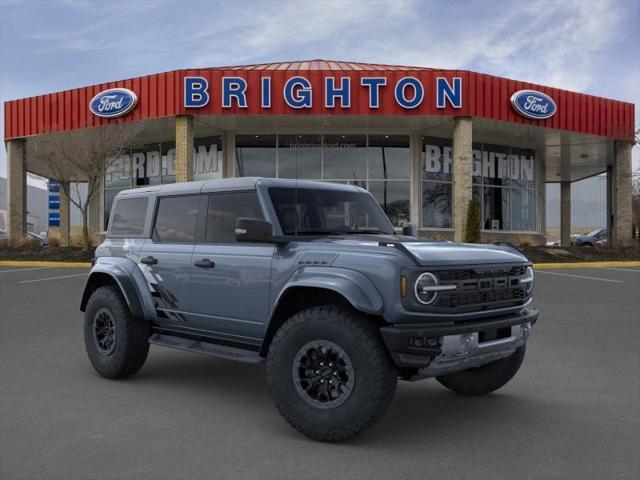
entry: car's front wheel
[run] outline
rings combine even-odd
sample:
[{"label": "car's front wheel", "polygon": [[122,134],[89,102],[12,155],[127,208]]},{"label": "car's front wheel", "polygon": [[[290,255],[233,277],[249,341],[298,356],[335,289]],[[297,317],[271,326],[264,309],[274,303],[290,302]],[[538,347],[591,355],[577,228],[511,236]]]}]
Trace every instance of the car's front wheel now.
[{"label": "car's front wheel", "polygon": [[438,381],[447,388],[461,395],[484,395],[492,392],[500,388],[510,381],[518,371],[522,364],[525,356],[526,346],[523,345],[508,357],[492,362],[477,368],[473,368],[437,377]]},{"label": "car's front wheel", "polygon": [[385,412],[394,395],[397,382],[397,371],[389,356],[374,322],[349,308],[336,305],[311,307],[295,314],[281,326],[270,345],[267,362],[267,377],[272,396],[279,411],[294,428],[311,438],[323,441],[339,441],[353,436],[372,426]]},{"label": "car's front wheel", "polygon": [[131,375],[139,370],[144,364],[148,354],[149,346],[148,340],[151,333],[151,328],[148,322],[131,317],[127,304],[119,289],[114,286],[104,286],[96,289],[89,298],[85,312],[84,325],[84,332],[85,348],[92,365],[99,374],[107,378],[121,378]]}]

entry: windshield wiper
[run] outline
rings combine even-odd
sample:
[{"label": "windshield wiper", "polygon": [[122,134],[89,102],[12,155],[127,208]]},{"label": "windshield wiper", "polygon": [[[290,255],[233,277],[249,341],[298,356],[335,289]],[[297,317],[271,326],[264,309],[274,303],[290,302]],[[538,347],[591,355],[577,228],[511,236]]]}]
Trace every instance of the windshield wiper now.
[{"label": "windshield wiper", "polygon": [[373,228],[366,228],[362,229],[351,229],[343,233],[352,234],[387,234],[386,232],[382,232],[381,230]]}]

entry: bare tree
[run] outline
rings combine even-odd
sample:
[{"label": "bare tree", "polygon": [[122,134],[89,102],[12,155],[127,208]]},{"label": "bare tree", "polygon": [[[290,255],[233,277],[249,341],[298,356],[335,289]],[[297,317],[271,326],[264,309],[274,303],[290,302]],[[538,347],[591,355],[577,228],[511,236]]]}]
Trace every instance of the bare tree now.
[{"label": "bare tree", "polygon": [[[134,140],[143,127],[142,121],[124,124],[116,124],[61,133],[55,133],[36,139],[32,139],[27,142],[27,156],[32,160],[40,163],[46,167],[52,178],[60,182],[64,193],[72,204],[80,210],[82,217],[82,242],[84,250],[89,250],[91,245],[88,227],[88,214],[90,204],[100,191],[100,185],[107,169],[113,165],[117,158]],[[83,198],[79,191],[78,182],[87,183],[87,195]],[[75,185],[75,195],[71,194],[71,184]]]}]

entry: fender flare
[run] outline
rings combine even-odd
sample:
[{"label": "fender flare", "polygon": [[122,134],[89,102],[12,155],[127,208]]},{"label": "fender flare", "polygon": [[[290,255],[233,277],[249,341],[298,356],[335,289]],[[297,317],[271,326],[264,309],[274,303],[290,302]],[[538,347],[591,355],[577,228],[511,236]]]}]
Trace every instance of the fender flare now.
[{"label": "fender flare", "polygon": [[334,291],[342,296],[357,310],[367,314],[376,315],[383,314],[384,302],[381,294],[370,280],[363,274],[357,271],[344,268],[332,267],[304,267],[297,271],[295,275],[284,286],[281,290],[274,305],[271,318],[277,310],[283,295],[290,289],[296,287],[319,288]]},{"label": "fender flare", "polygon": [[[141,279],[144,283],[144,278],[134,262],[128,259],[113,259],[113,261],[101,261],[92,268],[86,283],[81,303],[80,310],[84,312],[95,283],[100,276],[105,275],[111,278],[117,285],[125,299],[132,316],[136,318],[151,320],[155,317],[155,311],[150,294],[148,299],[144,299],[139,283]],[[141,278],[136,279],[136,272]]]}]

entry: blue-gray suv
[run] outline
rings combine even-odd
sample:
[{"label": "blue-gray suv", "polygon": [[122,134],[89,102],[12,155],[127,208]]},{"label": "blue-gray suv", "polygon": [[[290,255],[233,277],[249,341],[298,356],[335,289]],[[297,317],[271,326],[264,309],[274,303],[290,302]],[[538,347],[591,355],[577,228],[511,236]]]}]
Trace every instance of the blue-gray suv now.
[{"label": "blue-gray suv", "polygon": [[115,198],[106,239],[98,248],[81,302],[86,350],[94,369],[105,378],[122,378],[137,372],[144,364],[151,344],[252,363],[266,362],[268,385],[278,410],[293,427],[312,438],[325,441],[339,441],[367,429],[379,419],[393,399],[398,379],[415,380],[434,377],[444,386],[463,395],[483,395],[502,387],[518,372],[525,354],[525,345],[539,313],[531,307],[534,277],[531,263],[514,248],[423,241],[409,235],[414,226],[408,224],[400,236],[370,193],[355,186],[277,179],[237,178],[139,188],[120,192]]}]

